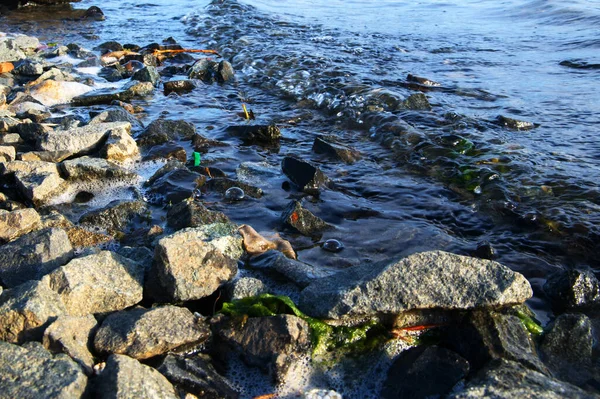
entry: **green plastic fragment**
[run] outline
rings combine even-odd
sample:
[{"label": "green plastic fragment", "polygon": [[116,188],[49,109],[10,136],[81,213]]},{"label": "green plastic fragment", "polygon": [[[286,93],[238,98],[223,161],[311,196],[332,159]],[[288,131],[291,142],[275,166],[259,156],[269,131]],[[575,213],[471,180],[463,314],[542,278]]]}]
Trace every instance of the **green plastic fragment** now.
[{"label": "green plastic fragment", "polygon": [[198,152],[194,151],[193,154],[194,166],[199,166],[201,162],[201,154]]},{"label": "green plastic fragment", "polygon": [[530,333],[534,335],[541,335],[544,331],[542,327],[538,324],[530,317],[521,310],[516,310],[516,314],[529,332]]}]

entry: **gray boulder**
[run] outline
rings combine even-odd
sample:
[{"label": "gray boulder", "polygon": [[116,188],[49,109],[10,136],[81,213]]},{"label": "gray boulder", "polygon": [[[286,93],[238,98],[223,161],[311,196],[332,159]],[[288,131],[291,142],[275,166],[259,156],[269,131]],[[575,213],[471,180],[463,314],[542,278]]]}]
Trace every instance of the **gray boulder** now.
[{"label": "gray boulder", "polygon": [[301,294],[299,307],[306,313],[314,317],[337,319],[346,316],[359,316],[381,314],[395,314],[411,310],[433,309],[461,310],[504,306],[521,303],[532,296],[532,289],[525,277],[496,262],[457,255],[441,251],[433,251],[414,254],[396,262],[361,265],[344,270],[330,277],[320,279],[303,290]]},{"label": "gray boulder", "polygon": [[57,228],[49,228],[36,231],[26,234],[11,242],[0,247],[0,279],[6,287],[14,287],[28,280],[37,280],[62,265],[66,264],[73,256],[73,249],[66,232]]},{"label": "gray boulder", "polygon": [[154,369],[140,363],[136,360],[124,355],[111,355],[107,360],[105,368],[95,381],[94,386],[94,393],[96,398],[103,399],[123,399],[136,398],[159,399],[179,399],[175,392],[174,388],[164,376]]},{"label": "gray boulder", "polygon": [[113,131],[110,133],[104,146],[100,151],[100,155],[110,161],[123,162],[130,159],[139,157],[140,153],[136,142],[129,133],[120,130],[118,131]]},{"label": "gray boulder", "polygon": [[215,223],[226,223],[230,221],[227,216],[221,212],[213,211],[206,208],[203,204],[192,199],[187,199],[173,206],[167,213],[167,225],[173,229],[178,230],[189,227],[199,227],[203,225]]},{"label": "gray boulder", "polygon": [[10,212],[4,210],[0,210],[0,242],[5,242],[13,240],[23,235],[40,228],[41,226],[41,218],[39,214],[35,209],[29,208],[25,209],[21,209]]},{"label": "gray boulder", "polygon": [[142,82],[149,82],[156,87],[160,83],[161,77],[157,70],[155,66],[145,66],[145,67],[137,71],[133,74],[132,79]]},{"label": "gray boulder", "polygon": [[79,222],[82,226],[97,227],[110,231],[123,231],[133,219],[142,215],[146,212],[147,208],[143,201],[123,201],[117,200],[111,202],[105,207],[88,212],[80,217]]},{"label": "gray boulder", "polygon": [[152,146],[168,142],[174,140],[190,140],[196,132],[195,126],[188,122],[181,120],[175,120],[157,119],[149,124],[144,132],[138,137],[138,144],[141,146]]},{"label": "gray boulder", "polygon": [[48,134],[41,139],[38,144],[38,149],[44,151],[67,151],[73,154],[83,155],[98,149],[103,145],[111,132],[116,131],[130,132],[131,124],[127,122],[111,122],[109,123],[103,123],[88,125],[71,129],[64,131],[56,130]]},{"label": "gray boulder", "polygon": [[83,398],[87,383],[87,378],[78,365],[65,355],[53,356],[37,342],[32,342],[22,347],[5,342],[0,341],[0,398],[53,398]]},{"label": "gray boulder", "polygon": [[63,353],[69,356],[81,366],[87,375],[91,375],[93,371],[94,359],[89,349],[89,345],[92,341],[93,334],[97,326],[97,320],[91,315],[82,317],[60,316],[44,331],[42,342],[45,348],[55,353]]},{"label": "gray boulder", "polygon": [[226,300],[229,301],[236,300],[248,297],[256,296],[268,292],[266,285],[260,280],[256,278],[250,277],[242,277],[227,284],[226,289]]},{"label": "gray boulder", "polygon": [[[137,174],[105,159],[99,158],[94,158],[85,156],[79,158],[63,161],[61,165],[65,176],[68,180],[73,181],[93,182],[99,180],[121,180],[132,181],[138,178]],[[126,135],[129,133],[121,133]]]},{"label": "gray boulder", "polygon": [[193,346],[207,339],[210,334],[210,330],[206,324],[185,308],[169,305],[149,309],[137,308],[112,314],[105,319],[94,338],[94,348],[99,353],[109,353],[124,354],[137,359],[144,359],[163,354],[173,349],[184,346]]},{"label": "gray boulder", "polygon": [[54,197],[64,191],[67,184],[65,180],[61,178],[58,173],[48,172],[25,174],[17,172],[15,175],[15,179],[17,187],[23,196],[32,202],[36,206],[41,206],[46,204]]},{"label": "gray boulder", "polygon": [[115,91],[114,89],[99,89],[73,98],[72,100],[75,105],[80,106],[87,106],[101,104],[110,104],[114,101],[125,101],[125,102],[137,97],[144,97],[153,93],[154,87],[152,83],[148,82],[143,82],[133,81],[120,89]]}]

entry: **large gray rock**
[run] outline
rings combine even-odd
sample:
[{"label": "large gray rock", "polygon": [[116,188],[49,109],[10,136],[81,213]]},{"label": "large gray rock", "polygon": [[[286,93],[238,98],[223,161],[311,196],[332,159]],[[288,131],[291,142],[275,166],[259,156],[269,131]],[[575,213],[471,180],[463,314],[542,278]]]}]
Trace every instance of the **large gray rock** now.
[{"label": "large gray rock", "polygon": [[102,399],[122,399],[137,398],[160,399],[179,399],[173,387],[164,376],[154,369],[140,363],[136,360],[124,355],[111,355],[107,360],[105,368],[94,383],[94,389],[95,397]]},{"label": "large gray rock", "polygon": [[116,100],[117,101],[128,101],[136,97],[142,97],[150,95],[154,90],[154,86],[149,82],[141,82],[133,81],[116,91],[110,88],[106,89],[101,89],[95,90],[73,98],[73,104],[80,106],[87,106],[99,104],[109,104]]},{"label": "large gray rock", "polygon": [[163,354],[171,350],[185,345],[189,346],[197,344],[207,339],[210,334],[210,330],[206,324],[185,308],[168,305],[150,309],[138,308],[112,314],[105,319],[94,338],[94,348],[99,353],[109,353],[124,354],[137,359],[144,359]]},{"label": "large gray rock", "polygon": [[0,210],[0,242],[7,242],[38,229],[41,227],[41,218],[39,214],[35,209],[29,208],[25,209],[21,209],[10,212],[4,210]]},{"label": "large gray rock", "polygon": [[[134,180],[139,176],[134,172],[130,171],[114,163],[102,158],[94,158],[85,156],[78,158],[67,160],[62,162],[62,169],[67,179],[87,182],[91,182],[99,180]],[[123,132],[122,134],[128,135]]]},{"label": "large gray rock", "polygon": [[65,355],[53,356],[38,343],[31,342],[23,347],[0,341],[0,398],[28,398],[32,399],[43,398],[54,398],[59,399],[82,398],[87,385],[87,378],[77,364]]},{"label": "large gray rock", "polygon": [[54,162],[38,161],[28,161],[16,160],[18,161],[6,162],[0,164],[0,174],[3,175],[17,174],[17,173],[26,175],[34,173],[46,173],[59,174],[58,166]]},{"label": "large gray rock", "polygon": [[190,140],[196,132],[195,126],[188,122],[181,120],[175,120],[157,119],[148,125],[147,129],[139,136],[138,140],[139,146],[152,146],[168,142],[174,140]]},{"label": "large gray rock", "polygon": [[94,359],[89,349],[97,324],[96,319],[91,315],[82,317],[60,316],[44,331],[42,343],[49,350],[56,353],[65,353],[75,361],[83,368],[87,375],[91,375],[93,371]]},{"label": "large gray rock", "polygon": [[79,222],[83,226],[98,227],[110,231],[123,231],[133,218],[143,214],[148,209],[143,201],[121,201],[117,200],[110,202],[107,206],[86,213],[80,217]]},{"label": "large gray rock", "polygon": [[15,41],[14,39],[10,38],[2,38],[0,41],[0,62],[8,62],[20,60],[26,58],[25,54]]},{"label": "large gray rock", "polygon": [[66,181],[60,177],[59,173],[52,173],[44,172],[40,173],[24,174],[17,172],[15,176],[16,185],[23,196],[30,200],[35,206],[41,206],[46,204],[54,197],[64,191],[67,185]]},{"label": "large gray rock", "polygon": [[60,295],[69,315],[76,316],[84,316],[90,314],[120,310],[134,305],[141,301],[143,295],[144,267],[138,263],[110,251],[101,251],[101,252],[72,260],[68,264],[57,269],[44,278],[48,281],[50,287]]},{"label": "large gray rock", "polygon": [[380,263],[373,265],[361,265],[347,269],[333,276],[316,281],[302,291],[300,299],[300,308],[306,313],[314,317],[329,318],[382,314],[395,314],[411,310],[434,309],[432,308],[461,310],[503,306],[522,303],[532,296],[532,289],[525,277],[496,262],[457,255],[441,251],[434,251],[414,254],[394,263]]},{"label": "large gray rock", "polygon": [[586,392],[575,386],[558,380],[536,371],[527,368],[519,363],[501,359],[493,361],[472,380],[465,389],[448,396],[449,399],[498,399],[531,398],[558,399],[569,398],[586,399],[597,398],[597,395]]},{"label": "large gray rock", "polygon": [[58,104],[63,104],[71,102],[75,97],[80,96],[93,90],[93,87],[77,82],[49,80],[45,80],[30,89],[30,95],[36,100],[48,107]]},{"label": "large gray rock", "polygon": [[66,310],[58,294],[50,289],[46,281],[30,281],[12,289],[4,290],[0,299],[0,340],[17,343],[21,343],[30,340],[40,340],[45,327],[55,318],[65,313]]},{"label": "large gray rock", "polygon": [[153,265],[150,273],[157,287],[153,289],[151,295],[156,298],[162,298],[172,301],[185,301],[199,299],[210,295],[223,284],[233,278],[237,272],[237,261],[224,254],[219,243],[227,239],[210,240],[207,236],[205,231],[199,228],[188,228],[161,239],[156,247]]},{"label": "large gray rock", "polygon": [[0,279],[5,287],[14,287],[26,281],[39,279],[58,267],[67,263],[73,256],[73,249],[66,232],[61,229],[51,228],[36,231],[22,236],[14,241],[0,247]]},{"label": "large gray rock", "polygon": [[64,131],[56,130],[43,137],[38,144],[38,149],[45,151],[67,151],[73,154],[78,154],[82,155],[93,151],[101,147],[112,131],[122,131],[128,134],[131,128],[131,124],[127,122],[112,122],[110,123],[103,123],[84,126]]},{"label": "large gray rock", "polygon": [[130,134],[121,130],[116,131],[112,131],[108,137],[106,143],[100,152],[100,155],[110,161],[120,162],[139,157],[139,150],[136,141],[132,138]]},{"label": "large gray rock", "polygon": [[167,225],[175,230],[179,230],[188,227],[197,227],[208,224],[215,223],[225,223],[229,221],[228,217],[223,212],[212,211],[208,209],[202,204],[192,199],[187,199],[173,206],[167,213]]}]

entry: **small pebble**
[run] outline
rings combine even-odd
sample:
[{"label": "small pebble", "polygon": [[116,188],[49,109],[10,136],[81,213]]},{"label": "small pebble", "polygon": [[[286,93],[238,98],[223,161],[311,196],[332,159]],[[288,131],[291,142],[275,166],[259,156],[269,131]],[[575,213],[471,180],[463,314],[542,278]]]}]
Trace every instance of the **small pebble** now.
[{"label": "small pebble", "polygon": [[344,249],[344,245],[339,241],[335,239],[329,239],[324,242],[321,244],[322,249],[327,251],[336,253],[341,251]]},{"label": "small pebble", "polygon": [[239,201],[243,199],[244,199],[245,195],[244,191],[241,188],[237,187],[232,187],[228,189],[227,189],[224,195],[225,199],[229,200],[230,201]]}]

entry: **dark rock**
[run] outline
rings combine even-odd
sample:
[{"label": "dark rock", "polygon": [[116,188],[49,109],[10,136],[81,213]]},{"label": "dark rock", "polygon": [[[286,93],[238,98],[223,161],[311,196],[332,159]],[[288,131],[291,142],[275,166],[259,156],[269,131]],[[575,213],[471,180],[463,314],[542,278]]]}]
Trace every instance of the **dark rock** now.
[{"label": "dark rock", "polygon": [[148,187],[152,186],[155,182],[168,173],[174,170],[182,169],[190,171],[186,167],[185,163],[181,162],[177,160],[172,159],[167,161],[167,163],[158,170],[144,183],[144,187]]},{"label": "dark rock", "polygon": [[540,126],[531,122],[518,120],[500,115],[496,118],[496,123],[504,127],[515,130],[530,130],[534,128]]},{"label": "dark rock", "polygon": [[264,283],[260,280],[256,278],[248,277],[242,277],[238,279],[231,282],[226,285],[226,300],[229,301],[255,296],[268,292],[268,290]]},{"label": "dark rock", "polygon": [[430,79],[417,76],[410,74],[408,74],[406,79],[408,82],[412,82],[417,83],[421,85],[432,87],[442,86],[441,85],[441,84],[437,82],[430,80]]},{"label": "dark rock", "polygon": [[230,126],[227,128],[227,132],[233,135],[240,137],[245,144],[252,145],[257,145],[278,146],[281,136],[281,130],[274,124],[272,125],[244,125]]},{"label": "dark rock", "polygon": [[134,218],[143,216],[147,212],[147,207],[143,201],[128,201],[114,200],[105,207],[88,212],[79,219],[79,224],[96,227],[99,227],[108,231],[123,231]]},{"label": "dark rock", "polygon": [[164,94],[167,95],[171,93],[171,92],[182,93],[190,92],[196,88],[196,85],[190,80],[177,80],[165,82],[163,86],[164,88]]},{"label": "dark rock", "polygon": [[321,171],[321,170],[309,163],[292,157],[285,157],[283,160],[281,165],[283,173],[301,190],[310,194],[314,194],[318,193],[320,188],[328,184],[329,180]]},{"label": "dark rock", "polygon": [[143,82],[133,81],[115,92],[114,89],[99,89],[73,98],[73,104],[77,106],[87,106],[101,104],[110,104],[113,100],[128,101],[134,98],[148,96],[154,92],[154,86],[149,82]]},{"label": "dark rock", "polygon": [[318,154],[324,154],[336,160],[342,161],[348,164],[352,164],[361,158],[360,153],[356,150],[347,146],[334,142],[332,138],[322,136],[316,138],[313,144],[312,150]]},{"label": "dark rock", "polygon": [[134,247],[125,246],[121,246],[117,251],[118,254],[124,257],[132,260],[138,263],[144,267],[144,269],[149,270],[151,266],[153,259],[153,252],[149,249],[142,246]]},{"label": "dark rock", "polygon": [[64,355],[53,356],[37,342],[28,343],[22,347],[5,342],[0,341],[0,395],[4,398],[80,398],[84,396],[87,384],[87,378],[82,371],[79,365]]},{"label": "dark rock", "polygon": [[158,204],[176,204],[192,196],[193,191],[199,186],[203,185],[206,180],[205,176],[192,172],[187,169],[178,169],[170,171],[165,174],[152,183],[151,188],[147,191],[148,198],[148,202]]},{"label": "dark rock", "polygon": [[232,81],[234,78],[234,70],[231,64],[227,61],[224,60],[219,62],[217,69],[216,80],[221,83]]},{"label": "dark rock", "polygon": [[226,379],[216,372],[210,361],[210,357],[200,354],[189,357],[167,355],[158,366],[157,370],[165,376],[180,391],[204,398],[209,399],[237,399],[240,395],[231,385]]},{"label": "dark rock", "polygon": [[268,372],[275,381],[281,381],[292,363],[298,360],[309,352],[311,347],[310,328],[306,322],[298,317],[291,315],[278,315],[270,317],[259,317],[249,318],[240,325],[240,321],[231,319],[223,319],[214,324],[214,330],[220,339],[242,356],[249,365],[259,367],[263,370]]},{"label": "dark rock", "polygon": [[109,82],[116,82],[121,80],[124,79],[123,75],[124,73],[125,72],[114,67],[103,67],[98,74],[101,77],[105,79]]},{"label": "dark rock", "polygon": [[143,82],[148,82],[152,83],[156,88],[160,82],[161,78],[155,66],[147,66],[134,73],[132,77],[133,80],[137,80]]},{"label": "dark rock", "polygon": [[206,340],[210,334],[210,329],[204,322],[196,317],[188,309],[170,305],[166,305],[149,309],[137,308],[112,314],[105,319],[95,335],[94,342],[94,348],[99,353],[125,354],[136,359],[145,359],[166,353],[174,349],[184,346],[189,348]]},{"label": "dark rock", "polygon": [[473,256],[483,259],[487,259],[492,260],[495,256],[495,251],[493,247],[489,242],[485,241],[484,241],[477,244],[477,247],[473,254]]},{"label": "dark rock", "polygon": [[199,60],[193,65],[188,74],[190,79],[198,79],[208,83],[217,82],[224,83],[233,80],[234,76],[234,71],[230,63],[226,61],[222,61],[218,63],[212,60],[205,58]]},{"label": "dark rock", "polygon": [[306,287],[313,282],[325,277],[331,276],[334,272],[308,264],[286,257],[282,252],[271,250],[259,255],[255,256],[250,259],[248,265],[251,268],[276,273],[283,276],[297,285],[302,288]]},{"label": "dark rock", "polygon": [[165,377],[153,368],[142,364],[136,360],[124,355],[111,355],[107,360],[105,369],[100,374],[94,382],[94,397],[99,399],[128,398],[176,399],[180,399],[173,387]]},{"label": "dark rock", "polygon": [[235,187],[239,187],[244,191],[245,195],[254,198],[261,198],[263,194],[263,190],[245,183],[231,179],[222,177],[224,178],[214,178],[207,181],[206,184],[207,189],[213,191],[223,194],[230,188]]},{"label": "dark rock", "polygon": [[331,226],[321,219],[313,214],[308,210],[302,207],[302,204],[298,201],[295,200],[290,202],[283,212],[281,218],[282,222],[286,225],[306,236],[313,236],[317,235],[324,230],[331,227]]},{"label": "dark rock", "polygon": [[[195,151],[206,153],[212,147],[218,147],[227,146],[227,144],[219,141],[209,139],[202,135],[196,132],[192,138],[192,144]],[[218,175],[214,177],[219,177]]]},{"label": "dark rock", "polygon": [[561,270],[549,276],[544,286],[544,291],[550,300],[553,308],[558,312],[570,309],[576,309],[597,308],[600,304],[600,282],[592,271],[571,269],[569,270]]},{"label": "dark rock", "polygon": [[73,256],[73,249],[65,231],[61,229],[51,228],[31,232],[1,247],[0,256],[0,279],[4,287],[14,287],[29,280],[36,280],[49,273],[58,267],[67,263]]},{"label": "dark rock", "polygon": [[141,146],[148,147],[174,140],[190,140],[196,132],[195,126],[188,122],[181,120],[175,120],[157,119],[148,125],[146,131],[141,134],[138,139],[138,144]]},{"label": "dark rock", "polygon": [[20,123],[15,126],[14,130],[20,135],[22,139],[30,143],[35,143],[51,131],[48,127],[39,123]]},{"label": "dark rock", "polygon": [[94,50],[100,51],[104,53],[108,52],[121,51],[123,50],[123,46],[119,43],[115,41],[107,41],[95,47]]},{"label": "dark rock", "polygon": [[439,397],[449,393],[456,384],[467,376],[469,369],[469,363],[457,354],[446,349],[437,346],[421,347],[412,348],[402,353],[398,359],[394,361],[388,372],[387,378],[381,393],[381,399],[412,398],[424,398]]},{"label": "dark rock", "polygon": [[411,310],[438,308],[443,309],[472,309],[503,306],[522,303],[533,295],[529,282],[521,275],[496,262],[457,255],[441,251],[432,251],[414,254],[395,262],[384,261],[376,264],[365,264],[346,269],[330,277],[319,279],[302,291],[300,298],[300,308],[306,313],[314,317],[329,318],[339,318],[345,316],[373,315],[378,314],[395,314]]},{"label": "dark rock", "polygon": [[187,162],[187,154],[185,148],[173,141],[168,142],[153,146],[149,151],[147,151],[143,158],[144,162],[145,161],[160,159],[175,159],[181,162]]},{"label": "dark rock", "polygon": [[24,76],[37,76],[41,75],[44,71],[43,65],[40,63],[29,59],[25,59],[14,64],[15,68],[13,73]]},{"label": "dark rock", "polygon": [[590,63],[586,61],[580,60],[574,59],[576,60],[570,60],[560,61],[559,65],[577,69],[600,69],[600,64],[596,63]]},{"label": "dark rock", "polygon": [[229,221],[228,217],[221,212],[210,211],[202,204],[194,200],[188,199],[173,206],[169,211],[167,215],[167,225],[177,231],[187,227],[198,227],[204,225],[215,223],[228,223]]},{"label": "dark rock", "polygon": [[[122,62],[128,62],[132,60],[138,61],[147,66],[158,67],[160,63],[156,56],[150,53],[144,54],[127,54],[122,58]],[[131,51],[137,51],[136,49]]]},{"label": "dark rock", "polygon": [[89,123],[91,125],[102,123],[117,122],[129,122],[133,128],[141,128],[142,126],[141,122],[130,113],[121,107],[111,107],[93,116]]},{"label": "dark rock", "polygon": [[411,94],[404,102],[403,100],[402,106],[407,109],[414,110],[431,110],[431,106],[426,96],[422,93]]}]

